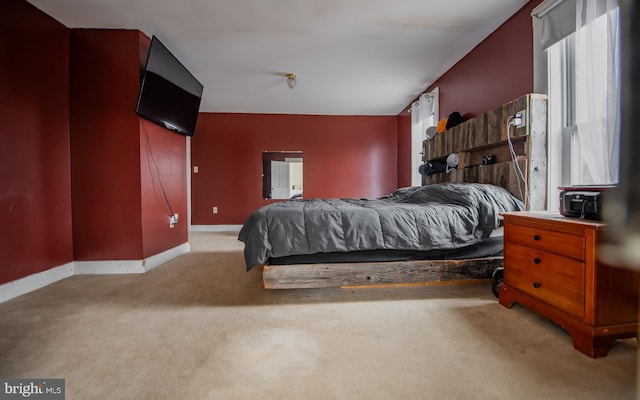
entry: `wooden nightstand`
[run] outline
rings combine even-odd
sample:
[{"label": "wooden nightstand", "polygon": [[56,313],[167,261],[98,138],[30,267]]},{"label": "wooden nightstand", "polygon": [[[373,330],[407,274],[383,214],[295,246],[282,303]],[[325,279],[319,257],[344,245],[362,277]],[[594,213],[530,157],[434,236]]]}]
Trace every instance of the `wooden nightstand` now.
[{"label": "wooden nightstand", "polygon": [[638,318],[640,294],[640,273],[633,271],[607,266],[598,262],[596,250],[599,237],[606,228],[605,224],[593,221],[580,220],[546,212],[515,212],[504,214],[504,283],[500,286],[499,301],[503,306],[510,308],[517,302],[565,328],[573,339],[574,348],[591,357],[602,357],[606,355],[612,342],[618,338],[638,337]]}]

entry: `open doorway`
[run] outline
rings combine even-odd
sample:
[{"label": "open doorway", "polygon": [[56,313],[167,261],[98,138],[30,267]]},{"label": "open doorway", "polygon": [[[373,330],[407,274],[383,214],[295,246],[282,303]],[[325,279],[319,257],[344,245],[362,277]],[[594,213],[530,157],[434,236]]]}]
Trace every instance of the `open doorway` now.
[{"label": "open doorway", "polygon": [[301,198],[303,195],[303,151],[264,151],[262,156],[263,170],[263,199],[284,199]]}]

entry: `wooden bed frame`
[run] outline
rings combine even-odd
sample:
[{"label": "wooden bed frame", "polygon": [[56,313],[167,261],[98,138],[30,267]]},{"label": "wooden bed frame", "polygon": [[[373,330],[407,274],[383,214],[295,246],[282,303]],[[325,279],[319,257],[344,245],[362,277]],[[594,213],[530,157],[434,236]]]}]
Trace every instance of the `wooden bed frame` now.
[{"label": "wooden bed frame", "polygon": [[[445,182],[469,182],[488,183],[503,187],[522,200],[530,210],[544,210],[546,199],[546,95],[528,94],[452,128],[430,140],[424,140],[423,160],[445,159],[450,153],[458,153],[459,164],[457,169],[449,173],[441,173],[423,177],[423,185]],[[490,279],[495,268],[502,266],[503,257],[489,257],[458,260],[423,260],[379,262],[273,265],[265,265],[263,271],[263,284],[266,289],[321,288],[332,287],[369,287],[481,282]],[[526,176],[528,193],[525,193],[525,185],[518,181],[508,144],[507,123],[509,117],[524,109],[524,126],[509,130],[511,141],[518,157],[518,164]],[[490,154],[495,155],[495,164],[481,165],[483,157]]]},{"label": "wooden bed frame", "polygon": [[263,278],[264,288],[271,289],[313,288],[334,287],[352,287],[425,284],[429,282],[460,281],[483,279],[490,279],[493,270],[498,266],[502,265],[502,257],[491,257],[459,260],[420,260],[385,262],[322,264],[264,265]]}]

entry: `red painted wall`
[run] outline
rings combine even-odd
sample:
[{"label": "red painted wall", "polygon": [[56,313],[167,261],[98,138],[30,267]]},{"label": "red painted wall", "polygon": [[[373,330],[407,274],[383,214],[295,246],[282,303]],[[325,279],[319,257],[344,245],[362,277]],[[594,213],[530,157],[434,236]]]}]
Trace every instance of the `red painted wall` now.
[{"label": "red painted wall", "polygon": [[[186,148],[187,140],[185,136],[177,134],[147,120],[139,118],[140,146],[141,207],[143,258],[149,257],[184,243],[188,241],[187,194],[187,152]],[[150,44],[150,39],[139,31],[139,70],[143,71],[145,66]],[[171,229],[167,218],[176,212],[179,216],[179,222]]]},{"label": "red painted wall", "polygon": [[[308,198],[315,197],[376,197],[390,193],[397,188],[397,118],[393,116],[335,116],[201,113],[194,137],[191,142],[191,163],[199,168],[199,174],[192,174],[192,225],[242,224],[253,211],[271,202],[262,198],[262,151],[303,150],[304,197]],[[213,214],[211,209],[218,206],[219,214]]]},{"label": "red painted wall", "polygon": [[0,134],[0,232],[0,284],[70,262],[73,258],[72,243],[69,151],[68,31],[65,27],[24,1],[7,0],[0,2],[0,15],[4,15],[0,37],[0,116],[2,123]]},{"label": "red painted wall", "polygon": [[[533,32],[531,18],[531,12],[542,0],[532,0],[515,14],[428,88],[425,93],[439,86],[439,97],[440,117],[445,118],[454,111],[458,111],[467,119],[487,112],[522,95],[533,92]],[[404,143],[399,152],[399,166],[410,165],[410,120],[399,132],[399,142]],[[399,182],[410,182],[410,167],[399,168]]]},{"label": "red painted wall", "polygon": [[[141,118],[140,123],[141,130],[140,143],[141,210],[143,257],[148,257],[179,245],[188,241],[187,192],[186,138]],[[179,213],[179,223],[170,229],[168,217],[173,213]],[[163,189],[167,196],[167,201],[165,201]],[[147,143],[147,133],[149,138]]]},{"label": "red painted wall", "polygon": [[71,146],[74,252],[75,260],[97,260],[138,259],[142,258],[140,182],[140,169],[139,120],[134,111],[139,87],[138,31],[114,30],[71,29],[70,34],[71,56],[70,82],[71,86]]},{"label": "red painted wall", "polygon": [[174,210],[186,219],[186,138],[146,121],[142,123],[135,111],[140,82],[140,66],[149,45],[149,39],[138,31],[122,30],[71,29],[71,146],[74,252],[76,260],[138,260],[176,246],[187,241],[187,221],[169,228],[170,212],[164,198],[163,187]]},{"label": "red painted wall", "polygon": [[482,114],[533,90],[533,34],[531,12],[542,0],[532,0],[502,25],[434,83],[427,91],[440,87],[440,118],[446,118],[452,111],[457,111],[467,118]]}]

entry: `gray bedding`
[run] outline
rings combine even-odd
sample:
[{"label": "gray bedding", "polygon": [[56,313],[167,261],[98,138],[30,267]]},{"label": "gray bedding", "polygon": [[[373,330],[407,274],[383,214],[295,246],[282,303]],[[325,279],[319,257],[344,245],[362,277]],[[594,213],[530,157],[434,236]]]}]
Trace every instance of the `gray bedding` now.
[{"label": "gray bedding", "polygon": [[387,196],[375,199],[318,199],[296,200],[270,204],[254,212],[247,220],[240,231],[238,239],[245,243],[244,257],[248,270],[258,265],[263,265],[271,257],[281,257],[293,255],[385,249],[424,251],[438,249],[455,249],[478,243],[488,238],[492,231],[500,226],[499,212],[524,210],[523,203],[501,187],[486,184],[464,183],[443,183],[427,186],[402,188]]}]

